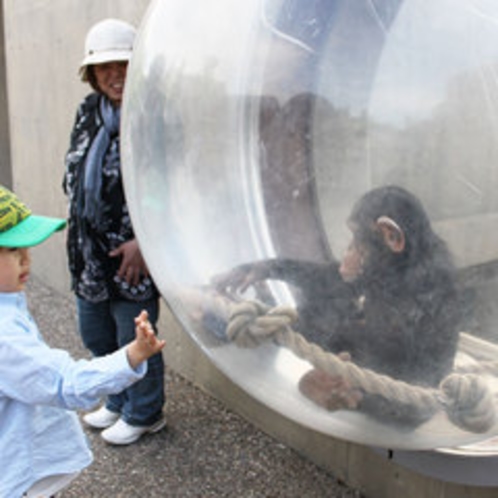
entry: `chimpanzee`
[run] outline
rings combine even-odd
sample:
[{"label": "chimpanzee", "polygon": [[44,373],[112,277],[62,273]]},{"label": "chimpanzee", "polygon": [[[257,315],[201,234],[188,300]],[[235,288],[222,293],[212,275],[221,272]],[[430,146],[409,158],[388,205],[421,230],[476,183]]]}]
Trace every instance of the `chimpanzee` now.
[{"label": "chimpanzee", "polygon": [[[308,339],[335,353],[346,352],[356,364],[407,382],[424,386],[435,386],[451,371],[457,346],[460,316],[460,293],[458,289],[456,270],[446,245],[434,232],[423,206],[413,194],[398,186],[382,186],[368,192],[357,201],[348,220],[348,225],[352,233],[352,240],[341,263],[334,261],[326,264],[282,259],[272,259],[242,265],[215,279],[214,283],[220,291],[243,291],[258,281],[266,279],[278,279],[297,286],[302,294],[298,304],[299,322],[296,328]],[[333,382],[322,373],[314,371],[300,383],[302,390],[320,403],[320,395],[315,392],[320,385],[332,387]]]}]

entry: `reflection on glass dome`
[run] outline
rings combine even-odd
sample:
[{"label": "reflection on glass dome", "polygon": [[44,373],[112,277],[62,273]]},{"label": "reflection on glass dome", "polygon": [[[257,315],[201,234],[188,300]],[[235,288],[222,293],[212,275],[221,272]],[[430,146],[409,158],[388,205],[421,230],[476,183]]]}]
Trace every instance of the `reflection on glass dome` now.
[{"label": "reflection on glass dome", "polygon": [[123,120],[123,149],[125,182],[135,228],[154,279],[184,327],[217,366],[256,399],[305,426],[351,441],[392,448],[421,449],[477,443],[498,433],[495,402],[497,366],[498,208],[498,143],[495,139],[498,103],[498,5],[477,0],[375,0],[351,2],[347,0],[214,0],[207,9],[201,0],[155,0],[143,24],[128,77]]}]

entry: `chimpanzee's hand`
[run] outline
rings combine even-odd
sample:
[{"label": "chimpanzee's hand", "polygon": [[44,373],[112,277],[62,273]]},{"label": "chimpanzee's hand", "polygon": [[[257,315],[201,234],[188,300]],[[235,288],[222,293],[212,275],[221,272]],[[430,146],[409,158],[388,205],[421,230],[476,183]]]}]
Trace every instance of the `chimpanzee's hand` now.
[{"label": "chimpanzee's hand", "polygon": [[359,404],[363,397],[362,393],[357,389],[353,389],[345,378],[331,375],[321,370],[313,369],[305,374],[299,381],[299,390],[307,397],[317,404],[331,411],[343,409],[357,409]]},{"label": "chimpanzee's hand", "polygon": [[245,292],[250,286],[255,284],[255,283],[268,278],[268,270],[264,262],[249,263],[238,266],[225,273],[217,275],[210,281],[217,291],[226,295],[233,295]]}]

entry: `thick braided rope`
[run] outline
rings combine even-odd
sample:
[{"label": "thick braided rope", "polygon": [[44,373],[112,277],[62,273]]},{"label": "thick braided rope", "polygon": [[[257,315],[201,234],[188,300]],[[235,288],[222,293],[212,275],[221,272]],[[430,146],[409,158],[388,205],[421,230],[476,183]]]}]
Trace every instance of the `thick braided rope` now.
[{"label": "thick braided rope", "polygon": [[456,371],[461,374],[467,374],[471,373],[478,374],[490,374],[488,375],[498,376],[498,361],[488,360],[485,361],[481,360],[479,364],[473,365],[466,365],[457,367]]},{"label": "thick braided rope", "polygon": [[442,381],[440,390],[418,387],[360,367],[351,362],[345,362],[332,353],[323,351],[318,345],[307,342],[303,336],[293,331],[290,326],[297,316],[295,310],[287,307],[278,307],[271,309],[262,303],[246,301],[233,306],[227,328],[227,337],[238,345],[244,347],[254,347],[271,339],[278,345],[288,348],[297,356],[308,361],[316,368],[332,374],[347,378],[352,388],[359,388],[366,393],[381,396],[391,402],[411,407],[424,413],[434,414],[442,408],[454,424],[468,431],[479,433],[488,431],[495,423],[495,408],[493,396],[486,384],[479,376],[452,374]]}]

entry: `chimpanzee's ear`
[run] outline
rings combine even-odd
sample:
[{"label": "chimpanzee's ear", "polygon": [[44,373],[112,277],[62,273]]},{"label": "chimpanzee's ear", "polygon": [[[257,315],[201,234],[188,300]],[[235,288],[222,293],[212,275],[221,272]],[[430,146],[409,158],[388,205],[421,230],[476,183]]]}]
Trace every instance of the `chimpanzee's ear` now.
[{"label": "chimpanzee's ear", "polygon": [[376,221],[376,227],[381,234],[387,247],[394,253],[401,253],[405,248],[405,236],[403,231],[396,222],[392,219],[386,216],[380,216]]}]

